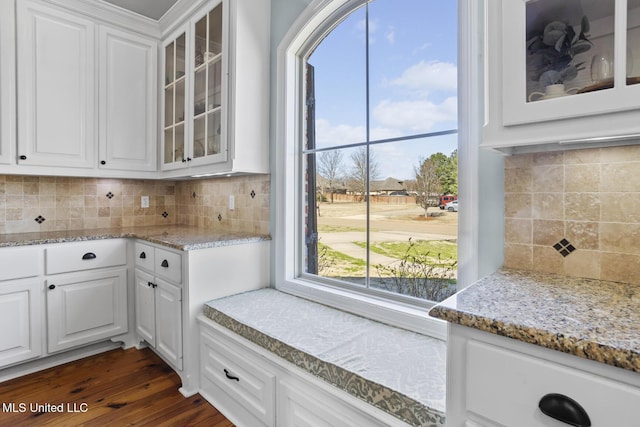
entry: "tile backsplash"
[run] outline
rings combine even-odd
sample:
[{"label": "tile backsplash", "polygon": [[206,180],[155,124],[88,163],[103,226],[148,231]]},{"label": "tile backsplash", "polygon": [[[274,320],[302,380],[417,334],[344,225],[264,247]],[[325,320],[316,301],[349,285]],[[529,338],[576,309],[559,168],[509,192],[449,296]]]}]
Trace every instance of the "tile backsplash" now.
[{"label": "tile backsplash", "polygon": [[582,277],[636,283],[640,283],[640,145],[619,147],[601,148],[534,154],[514,155],[505,159],[505,267],[561,274],[574,277]]},{"label": "tile backsplash", "polygon": [[[137,180],[0,175],[0,234],[59,230],[173,224],[188,224],[229,231],[244,231],[269,234],[269,175],[248,176],[186,181]],[[149,208],[141,208],[141,196],[149,196]],[[233,211],[228,210],[229,194],[235,197],[235,207]]]}]

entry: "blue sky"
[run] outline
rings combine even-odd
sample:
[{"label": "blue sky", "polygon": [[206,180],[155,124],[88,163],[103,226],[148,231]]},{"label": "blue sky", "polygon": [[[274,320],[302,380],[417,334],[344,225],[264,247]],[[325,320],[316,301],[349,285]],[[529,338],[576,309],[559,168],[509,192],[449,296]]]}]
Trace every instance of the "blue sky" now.
[{"label": "blue sky", "polygon": [[[404,136],[456,128],[457,100],[456,94],[457,78],[457,2],[452,0],[376,0],[369,4],[370,58],[370,131],[372,140]],[[361,7],[350,15],[325,38],[308,60],[315,67],[316,107],[316,135],[318,148],[364,141],[366,136],[365,57],[365,8]],[[457,136],[452,136],[375,146],[374,154],[379,165],[383,179],[389,176],[401,179],[414,178],[413,168],[419,161],[435,152],[451,153],[457,146]],[[349,159],[345,156],[344,164],[348,167]]]}]

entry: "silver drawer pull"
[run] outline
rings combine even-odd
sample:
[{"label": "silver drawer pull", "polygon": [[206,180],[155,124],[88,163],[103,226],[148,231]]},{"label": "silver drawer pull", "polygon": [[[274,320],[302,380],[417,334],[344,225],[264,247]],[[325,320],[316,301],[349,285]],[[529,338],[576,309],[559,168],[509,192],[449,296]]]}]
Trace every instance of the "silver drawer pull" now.
[{"label": "silver drawer pull", "polygon": [[95,253],[89,252],[83,255],[82,259],[85,260],[95,259],[96,257]]}]

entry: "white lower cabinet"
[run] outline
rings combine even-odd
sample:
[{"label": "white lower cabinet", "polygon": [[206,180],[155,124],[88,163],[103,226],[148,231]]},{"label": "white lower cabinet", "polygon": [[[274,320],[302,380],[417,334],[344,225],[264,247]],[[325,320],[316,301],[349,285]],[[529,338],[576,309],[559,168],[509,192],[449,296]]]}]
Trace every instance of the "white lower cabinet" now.
[{"label": "white lower cabinet", "polygon": [[238,427],[276,426],[281,427],[359,427],[408,426],[399,420],[333,386],[308,374],[281,358],[253,344],[201,315],[200,319],[200,394]]},{"label": "white lower cabinet", "polygon": [[334,395],[315,387],[311,386],[308,382],[294,376],[288,376],[278,381],[278,425],[287,426],[332,427],[336,426],[347,427],[380,427],[389,425],[361,411],[356,410]]},{"label": "white lower cabinet", "polygon": [[269,241],[235,245],[225,245],[186,251],[175,250],[138,240],[134,243],[136,328],[138,340],[147,342],[159,355],[173,367],[181,378],[182,384],[179,391],[186,396],[195,395],[200,389],[200,337],[197,318],[202,312],[204,303],[213,299],[265,287],[269,280]]},{"label": "white lower cabinet", "polygon": [[126,333],[128,329],[127,302],[127,268],[119,268],[106,271],[97,271],[69,274],[47,279],[46,283],[48,350],[51,353],[75,347]]},{"label": "white lower cabinet", "polygon": [[144,271],[136,269],[135,274],[136,320],[136,331],[141,338],[154,348],[169,362],[177,369],[183,369],[182,358],[182,289]]},{"label": "white lower cabinet", "polygon": [[636,427],[640,418],[640,374],[508,339],[455,326],[449,340],[447,412],[447,425],[452,427],[473,426],[495,427],[500,426],[558,427],[569,425],[601,427]]},{"label": "white lower cabinet", "polygon": [[126,242],[120,238],[107,240],[0,248],[0,325],[6,326],[0,329],[0,368],[47,357],[53,354],[110,339],[116,336],[126,334],[128,330],[128,296],[126,250]]},{"label": "white lower cabinet", "polygon": [[233,422],[240,425],[253,426],[275,426],[276,369],[270,366],[267,361],[259,356],[249,353],[240,346],[225,337],[208,332],[201,332],[201,394],[215,402],[214,406],[223,412],[234,413]]},{"label": "white lower cabinet", "polygon": [[4,325],[0,334],[0,368],[5,366],[35,358],[42,354],[42,315],[43,311],[42,298],[42,290],[43,282],[38,279],[25,279],[21,280],[0,281],[0,325]]}]

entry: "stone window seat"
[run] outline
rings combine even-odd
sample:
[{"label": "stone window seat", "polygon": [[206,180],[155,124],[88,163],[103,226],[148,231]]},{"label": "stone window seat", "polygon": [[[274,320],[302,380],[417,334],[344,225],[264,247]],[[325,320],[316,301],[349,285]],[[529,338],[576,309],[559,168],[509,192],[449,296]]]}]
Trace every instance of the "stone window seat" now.
[{"label": "stone window seat", "polygon": [[261,289],[211,301],[204,306],[205,316],[263,348],[313,375],[414,426],[445,426],[446,343],[440,340],[373,321],[272,289]]}]

